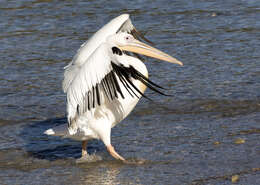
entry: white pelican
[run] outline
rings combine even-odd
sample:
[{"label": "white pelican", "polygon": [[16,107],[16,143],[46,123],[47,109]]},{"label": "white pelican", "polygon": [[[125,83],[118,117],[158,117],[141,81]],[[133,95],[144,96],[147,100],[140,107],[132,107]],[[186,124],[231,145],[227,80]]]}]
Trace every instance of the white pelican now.
[{"label": "white pelican", "polygon": [[86,42],[81,46],[71,63],[66,66],[65,69],[63,84],[63,89],[67,96],[67,113],[68,125],[62,125],[46,130],[45,134],[50,135],[66,137],[82,141],[82,158],[86,158],[90,157],[87,152],[86,148],[88,139],[99,139],[103,141],[108,151],[114,158],[124,161],[126,160],[116,152],[111,144],[111,129],[127,116],[133,109],[139,100],[141,96],[147,97],[143,94],[147,86],[155,91],[161,93],[155,87],[161,87],[148,80],[148,72],[145,66],[141,60],[127,54],[130,52],[140,54],[177,64],[183,65],[181,62],[167,54],[137,40],[140,38],[148,42],[135,28],[132,24],[128,14],[123,14],[113,19],[98,31]]}]

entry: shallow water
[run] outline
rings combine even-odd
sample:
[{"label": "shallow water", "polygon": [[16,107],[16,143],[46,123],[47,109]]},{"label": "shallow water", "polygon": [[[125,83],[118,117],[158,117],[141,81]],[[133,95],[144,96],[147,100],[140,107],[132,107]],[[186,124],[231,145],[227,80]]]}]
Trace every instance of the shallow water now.
[{"label": "shallow water", "polygon": [[[2,0],[0,4],[0,154],[0,184],[231,184],[232,175],[240,175],[237,184],[260,184],[260,41],[260,2],[256,0],[231,0],[227,1],[217,0],[208,1],[204,0],[196,1],[185,0],[177,1],[133,1],[129,2],[117,1],[78,1],[26,0],[14,1]],[[124,164],[110,157],[102,143],[98,141],[91,141],[88,147],[89,152],[102,156],[103,160],[95,163],[76,164],[75,160],[80,157],[81,147],[80,143],[72,140],[49,137],[42,134],[45,129],[66,122],[65,113],[65,97],[61,89],[61,83],[63,76],[63,68],[72,58],[81,44],[95,31],[108,21],[122,13],[130,13],[135,26],[151,40],[156,43],[156,47],[176,57],[184,63],[183,67],[156,61],[152,59],[146,59],[146,63],[152,80],[170,89],[169,92],[175,97],[163,97],[150,91],[146,92],[156,103],[142,99],[129,117],[112,130],[112,142],[118,152],[131,162],[145,162],[141,164]]]}]

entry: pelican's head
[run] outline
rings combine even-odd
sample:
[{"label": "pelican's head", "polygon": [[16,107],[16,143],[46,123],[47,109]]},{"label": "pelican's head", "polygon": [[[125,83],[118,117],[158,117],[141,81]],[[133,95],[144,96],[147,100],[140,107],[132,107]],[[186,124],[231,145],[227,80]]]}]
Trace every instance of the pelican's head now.
[{"label": "pelican's head", "polygon": [[140,54],[151,57],[166,61],[172,63],[178,64],[182,66],[183,65],[182,62],[181,62],[169,55],[163,52],[136,39],[130,34],[123,32],[122,32],[109,36],[106,41],[115,45],[119,48],[124,51],[134,52],[135,53]]}]

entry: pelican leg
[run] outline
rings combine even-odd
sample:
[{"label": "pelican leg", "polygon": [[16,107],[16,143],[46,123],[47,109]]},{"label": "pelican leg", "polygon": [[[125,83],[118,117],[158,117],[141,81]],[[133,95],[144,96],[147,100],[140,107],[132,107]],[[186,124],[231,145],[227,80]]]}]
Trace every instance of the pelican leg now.
[{"label": "pelican leg", "polygon": [[88,155],[87,150],[87,140],[83,141],[82,142],[82,157],[87,156]]},{"label": "pelican leg", "polygon": [[107,149],[111,156],[115,158],[116,159],[118,159],[122,161],[125,161],[125,159],[117,153],[112,145],[108,145],[107,148]]}]

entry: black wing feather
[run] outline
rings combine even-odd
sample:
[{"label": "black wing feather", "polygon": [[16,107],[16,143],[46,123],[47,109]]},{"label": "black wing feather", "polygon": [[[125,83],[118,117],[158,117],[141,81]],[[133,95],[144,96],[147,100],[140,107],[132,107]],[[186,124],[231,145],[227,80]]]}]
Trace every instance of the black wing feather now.
[{"label": "black wing feather", "polygon": [[157,89],[158,88],[164,89],[164,88],[156,84],[150,80],[132,66],[126,67],[122,65],[118,65],[112,62],[111,63],[112,69],[101,81],[101,82],[92,87],[85,95],[82,106],[78,105],[77,108],[77,114],[83,113],[99,106],[103,103],[104,98],[101,98],[102,91],[105,97],[106,95],[107,101],[111,101],[120,96],[124,99],[125,97],[120,87],[119,82],[121,82],[129,94],[133,97],[139,98],[142,96],[150,100],[152,100],[145,95],[134,85],[133,80],[138,80],[152,90],[158,93],[167,96],[171,96],[164,93]]}]

